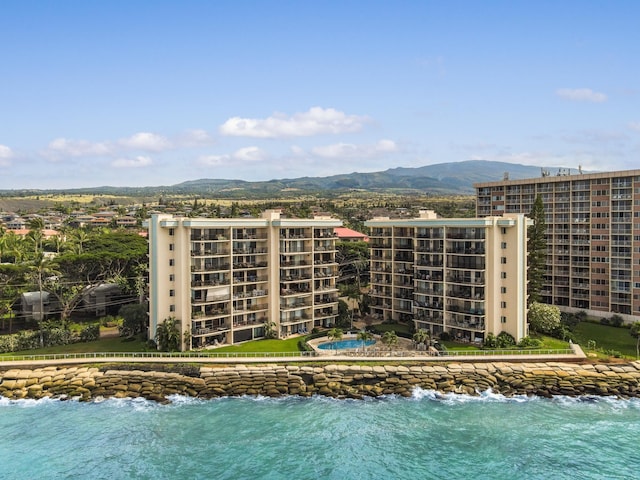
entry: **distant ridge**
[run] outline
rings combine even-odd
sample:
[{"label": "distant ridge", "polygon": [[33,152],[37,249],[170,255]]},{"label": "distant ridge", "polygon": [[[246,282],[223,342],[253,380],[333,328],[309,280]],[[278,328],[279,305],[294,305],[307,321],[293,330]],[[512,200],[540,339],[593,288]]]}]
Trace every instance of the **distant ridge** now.
[{"label": "distant ridge", "polygon": [[[355,190],[362,190],[375,192],[392,191],[408,194],[474,194],[473,183],[503,180],[506,173],[510,179],[534,178],[541,176],[541,167],[483,160],[471,160],[458,162],[444,163],[412,168],[404,167],[391,168],[380,172],[342,174],[325,177],[306,177],[252,182],[241,180],[209,179],[196,179],[169,186],[139,187],[99,187],[51,190],[0,190],[0,194],[9,195],[34,193],[105,194],[115,194],[133,196],[147,196],[167,194],[200,195],[233,198],[252,197],[256,198],[279,197],[288,194],[293,195],[321,193],[327,191],[337,192]],[[544,167],[553,174],[560,170],[569,171],[565,168]],[[577,173],[577,169],[573,169],[570,173]]]}]

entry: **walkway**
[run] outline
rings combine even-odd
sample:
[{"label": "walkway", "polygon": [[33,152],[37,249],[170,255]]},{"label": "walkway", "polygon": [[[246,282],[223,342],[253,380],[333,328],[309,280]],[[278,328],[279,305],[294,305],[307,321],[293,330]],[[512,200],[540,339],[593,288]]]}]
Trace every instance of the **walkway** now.
[{"label": "walkway", "polygon": [[495,351],[490,354],[476,350],[452,352],[448,355],[434,356],[415,351],[394,351],[383,353],[377,351],[375,356],[354,352],[337,354],[332,352],[326,355],[319,355],[314,352],[232,353],[210,353],[199,355],[188,352],[178,353],[163,353],[159,352],[141,353],[92,353],[4,356],[0,356],[0,368],[18,366],[50,366],[95,363],[189,363],[208,364],[279,363],[320,362],[324,363],[353,362],[431,363],[492,362],[516,363],[525,362],[580,362],[587,357],[578,345],[572,344],[570,350],[539,350],[534,353],[525,353],[521,350],[509,350]]}]

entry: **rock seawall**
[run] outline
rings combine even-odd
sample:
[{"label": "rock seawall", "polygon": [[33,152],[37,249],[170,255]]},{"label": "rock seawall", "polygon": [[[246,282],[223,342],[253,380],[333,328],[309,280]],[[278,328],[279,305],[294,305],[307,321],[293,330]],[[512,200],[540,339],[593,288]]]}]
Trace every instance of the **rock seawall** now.
[{"label": "rock seawall", "polygon": [[0,396],[12,399],[55,397],[60,398],[77,398],[84,401],[100,398],[142,397],[159,402],[166,402],[169,395],[178,394],[201,398],[248,395],[280,396],[289,395],[307,396],[320,395],[338,398],[362,398],[393,394],[410,397],[415,386],[445,393],[457,393],[473,395],[489,389],[505,395],[571,396],[592,395],[627,397],[640,397],[640,363],[582,365],[550,362],[546,363],[454,363],[443,365],[402,365],[368,366],[339,364],[319,366],[273,365],[236,365],[228,367],[192,367],[169,371],[124,370],[90,367],[49,367],[30,369],[12,369],[0,373]]}]

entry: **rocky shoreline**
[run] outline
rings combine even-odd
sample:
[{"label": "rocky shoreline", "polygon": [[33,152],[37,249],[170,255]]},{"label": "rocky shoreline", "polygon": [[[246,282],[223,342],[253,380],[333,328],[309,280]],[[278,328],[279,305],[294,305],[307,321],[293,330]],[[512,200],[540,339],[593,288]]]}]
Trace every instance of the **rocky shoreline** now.
[{"label": "rocky shoreline", "polygon": [[130,365],[95,367],[48,367],[28,369],[13,369],[0,372],[0,396],[11,399],[38,399],[48,397],[89,401],[102,398],[132,398],[141,397],[166,404],[169,396],[176,394],[206,399],[227,396],[258,395],[273,397],[291,395],[304,396],[321,395],[329,397],[358,399],[388,395],[411,396],[415,387],[446,393],[475,395],[488,390],[508,396],[517,395],[532,395],[546,397],[558,395],[575,396],[588,395],[626,398],[640,397],[640,361],[621,364],[580,364],[553,362],[538,363],[453,363],[437,365],[386,365],[374,366],[333,364],[320,366],[276,365],[190,366],[168,365]]}]

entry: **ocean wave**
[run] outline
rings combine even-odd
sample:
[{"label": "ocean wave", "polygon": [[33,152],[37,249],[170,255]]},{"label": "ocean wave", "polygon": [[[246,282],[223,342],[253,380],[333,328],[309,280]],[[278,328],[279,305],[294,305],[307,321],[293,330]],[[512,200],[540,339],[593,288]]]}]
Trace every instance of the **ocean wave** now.
[{"label": "ocean wave", "polygon": [[490,389],[480,392],[476,395],[472,395],[455,393],[443,393],[435,390],[423,389],[416,386],[413,390],[411,400],[424,400],[435,401],[452,404],[457,404],[479,402],[506,403],[543,402],[555,403],[561,405],[569,405],[590,403],[597,404],[605,404],[615,408],[636,408],[640,409],[640,398],[635,398],[627,399],[611,396],[599,396],[589,395],[572,397],[570,396],[554,396],[550,398],[522,395],[506,396],[502,394],[494,392]]},{"label": "ocean wave", "polygon": [[52,403],[58,403],[66,400],[62,398],[54,398],[46,397],[39,399],[11,399],[6,397],[0,396],[0,407],[5,407],[16,406],[28,408],[29,407],[34,407],[51,404]]}]

